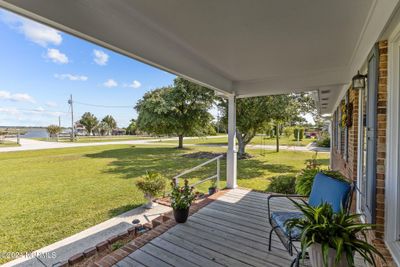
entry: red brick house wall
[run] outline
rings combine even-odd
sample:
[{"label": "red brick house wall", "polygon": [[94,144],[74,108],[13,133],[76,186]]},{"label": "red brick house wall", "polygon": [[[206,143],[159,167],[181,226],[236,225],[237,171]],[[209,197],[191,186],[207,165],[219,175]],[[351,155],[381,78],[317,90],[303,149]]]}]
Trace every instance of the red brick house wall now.
[{"label": "red brick house wall", "polygon": [[[380,41],[378,45],[379,47],[378,91],[377,106],[377,141],[376,180],[376,222],[377,226],[375,230],[370,232],[368,236],[369,241],[377,246],[388,262],[386,264],[378,258],[378,266],[396,266],[384,243],[384,235],[385,231],[384,227],[385,207],[385,172],[386,150],[387,105],[387,76],[388,54],[388,45],[387,41]],[[348,128],[348,156],[346,160],[340,152],[340,148],[333,146],[331,156],[331,166],[333,170],[338,170],[349,179],[357,181],[357,173],[358,133],[358,115],[359,109],[358,102],[359,92],[350,88],[347,90],[348,100],[353,106],[352,118],[353,122],[352,126]]]}]

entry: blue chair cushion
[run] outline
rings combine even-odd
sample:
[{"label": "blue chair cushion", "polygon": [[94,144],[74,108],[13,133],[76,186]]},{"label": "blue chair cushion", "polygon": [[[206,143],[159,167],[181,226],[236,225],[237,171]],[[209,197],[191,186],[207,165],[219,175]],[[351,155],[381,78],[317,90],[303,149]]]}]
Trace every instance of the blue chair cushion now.
[{"label": "blue chair cushion", "polygon": [[274,224],[280,228],[284,232],[286,236],[290,237],[293,239],[299,239],[301,235],[301,231],[299,228],[295,227],[291,229],[288,228],[285,223],[288,219],[297,218],[302,218],[303,214],[300,212],[285,212],[281,211],[283,212],[272,212],[271,217],[271,218],[274,222]]},{"label": "blue chair cushion", "polygon": [[339,212],[343,208],[345,208],[346,203],[348,199],[351,188],[350,184],[344,181],[339,180],[328,176],[322,173],[318,173],[315,177],[309,199],[309,204],[314,207],[318,206],[324,203],[329,203],[335,213]]}]

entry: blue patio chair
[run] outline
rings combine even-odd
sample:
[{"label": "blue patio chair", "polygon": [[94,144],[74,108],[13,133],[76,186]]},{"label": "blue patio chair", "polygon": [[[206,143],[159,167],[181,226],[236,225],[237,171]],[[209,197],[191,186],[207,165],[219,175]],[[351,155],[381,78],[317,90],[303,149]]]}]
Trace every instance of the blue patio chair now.
[{"label": "blue patio chair", "polygon": [[[338,212],[342,209],[349,211],[351,204],[351,200],[354,187],[354,183],[350,183],[330,177],[320,172],[318,172],[314,179],[311,192],[307,202],[314,207],[321,205],[319,204],[327,203],[331,204],[334,212]],[[293,218],[300,218],[304,215],[300,212],[292,211],[275,211],[271,213],[270,208],[270,200],[273,198],[289,197],[294,198],[298,197],[303,198],[307,196],[274,194],[268,197],[268,212],[269,222],[272,228],[269,235],[269,251],[271,251],[272,235],[274,231],[291,256],[293,256],[294,249],[298,255],[292,265],[297,261],[300,254],[293,243],[300,241],[301,232],[300,229],[296,228],[289,229],[286,225],[286,220]]]}]

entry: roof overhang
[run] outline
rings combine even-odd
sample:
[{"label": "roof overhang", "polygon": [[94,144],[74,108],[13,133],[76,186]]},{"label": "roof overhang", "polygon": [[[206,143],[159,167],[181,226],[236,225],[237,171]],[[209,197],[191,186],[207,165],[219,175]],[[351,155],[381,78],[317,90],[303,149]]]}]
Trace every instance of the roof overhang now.
[{"label": "roof overhang", "polygon": [[320,99],[328,97],[328,103],[321,109],[322,113],[330,112],[341,90],[361,66],[396,8],[399,0],[334,0],[267,0],[236,0],[202,1],[192,0],[134,1],[118,0],[109,1],[93,0],[56,1],[48,0],[0,0],[0,6],[17,13],[71,34],[172,73],[192,80],[224,93],[244,97],[314,90],[319,90],[321,94]]}]

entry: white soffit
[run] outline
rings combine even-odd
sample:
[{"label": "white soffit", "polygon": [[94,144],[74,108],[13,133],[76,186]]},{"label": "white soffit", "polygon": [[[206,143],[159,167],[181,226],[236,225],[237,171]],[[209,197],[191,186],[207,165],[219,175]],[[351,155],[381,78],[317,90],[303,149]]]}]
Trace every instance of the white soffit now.
[{"label": "white soffit", "polygon": [[396,7],[399,0],[240,0],[233,1],[229,0],[145,0],[83,0],[65,1],[43,0],[0,0],[0,6],[54,27],[170,72],[193,80],[225,93],[234,93],[241,97],[284,93],[327,88],[332,91],[330,97],[335,97],[365,60],[371,48],[378,38]]}]

